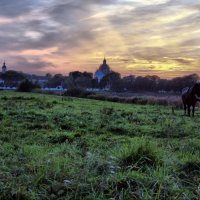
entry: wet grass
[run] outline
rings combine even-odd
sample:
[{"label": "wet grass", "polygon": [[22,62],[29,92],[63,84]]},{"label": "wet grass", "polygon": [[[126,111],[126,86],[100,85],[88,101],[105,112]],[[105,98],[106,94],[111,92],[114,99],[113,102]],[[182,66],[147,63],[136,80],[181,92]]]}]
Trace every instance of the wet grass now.
[{"label": "wet grass", "polygon": [[173,115],[170,107],[164,107],[156,105],[132,105],[91,100],[34,94],[29,94],[10,92],[0,92],[0,99],[0,199],[4,200],[15,199],[37,199],[125,199],[199,199],[200,195],[200,137],[199,133],[200,111],[196,112],[195,118],[189,118],[183,115],[182,110],[176,109]]}]

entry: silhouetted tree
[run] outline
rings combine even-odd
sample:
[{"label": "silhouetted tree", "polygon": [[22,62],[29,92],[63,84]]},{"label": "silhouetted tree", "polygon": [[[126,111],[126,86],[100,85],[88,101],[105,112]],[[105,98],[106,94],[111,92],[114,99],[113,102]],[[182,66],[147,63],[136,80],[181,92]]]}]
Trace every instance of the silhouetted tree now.
[{"label": "silhouetted tree", "polygon": [[33,89],[40,88],[40,86],[36,84],[34,84],[30,81],[27,79],[23,81],[22,81],[19,86],[18,89],[18,91],[23,92],[31,92]]},{"label": "silhouetted tree", "polygon": [[47,72],[46,77],[48,80],[52,78],[52,76],[49,72],[48,74]]},{"label": "silhouetted tree", "polygon": [[62,74],[57,74],[55,75],[51,78],[48,80],[47,86],[53,88],[60,86],[61,86],[65,78]]},{"label": "silhouetted tree", "polygon": [[127,76],[122,78],[123,86],[125,90],[132,91],[133,90],[133,86],[135,81],[135,76],[131,75],[129,76]]},{"label": "silhouetted tree", "polygon": [[26,78],[24,74],[23,73],[11,70],[10,70],[5,73],[0,75],[0,78],[4,80],[6,86],[10,86],[13,87],[18,85],[19,83],[20,82]]},{"label": "silhouetted tree", "polygon": [[63,87],[69,89],[70,88],[74,88],[75,87],[75,83],[72,77],[70,76],[67,77],[66,76],[63,82]]},{"label": "silhouetted tree", "polygon": [[73,78],[73,80],[75,80],[83,75],[82,74],[82,73],[78,71],[73,71],[75,72],[71,72],[70,71],[69,76]]},{"label": "silhouetted tree", "polygon": [[171,87],[170,84],[170,80],[164,79],[160,79],[157,85],[157,91],[161,91],[161,90],[165,91],[169,91]]},{"label": "silhouetted tree", "polygon": [[72,72],[69,74],[69,78],[73,81],[74,87],[85,88],[91,88],[93,84],[93,75],[92,73],[84,72],[83,73],[78,71],[73,71],[75,72]]},{"label": "silhouetted tree", "polygon": [[115,82],[120,80],[121,78],[120,74],[116,72],[112,72],[108,74],[104,77],[103,78],[100,82],[99,85],[100,88],[104,88],[108,86],[111,88],[112,88]]}]

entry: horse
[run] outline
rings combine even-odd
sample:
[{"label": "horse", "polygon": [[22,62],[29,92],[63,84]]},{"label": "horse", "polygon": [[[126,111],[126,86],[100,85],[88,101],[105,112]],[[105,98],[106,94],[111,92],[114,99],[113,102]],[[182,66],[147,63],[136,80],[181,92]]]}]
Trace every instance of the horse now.
[{"label": "horse", "polygon": [[192,115],[194,118],[195,106],[197,101],[200,101],[200,83],[197,83],[195,84],[191,87],[187,87],[182,89],[182,101],[184,106],[185,116],[186,114],[186,109],[188,112],[188,116],[190,116],[190,108],[192,105]]}]

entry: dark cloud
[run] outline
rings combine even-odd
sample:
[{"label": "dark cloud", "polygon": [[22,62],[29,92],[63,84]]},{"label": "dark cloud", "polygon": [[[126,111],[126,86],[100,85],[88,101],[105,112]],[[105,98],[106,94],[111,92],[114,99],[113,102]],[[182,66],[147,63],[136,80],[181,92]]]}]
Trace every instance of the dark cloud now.
[{"label": "dark cloud", "polygon": [[186,65],[190,65],[194,62],[193,61],[184,59],[182,58],[178,58],[176,59],[172,59],[178,62],[179,63]]},{"label": "dark cloud", "polygon": [[40,71],[45,68],[49,67],[56,68],[56,67],[53,63],[49,62],[46,62],[41,60],[37,58],[31,60],[31,61],[23,57],[19,56],[13,56],[9,58],[9,62],[8,66],[7,66],[9,70],[13,70],[20,71],[23,69],[24,69],[24,71],[32,73],[35,72]]},{"label": "dark cloud", "polygon": [[200,36],[195,38],[189,39],[181,43],[182,46],[188,46],[199,47],[200,45]]},{"label": "dark cloud", "polygon": [[[94,35],[91,31],[92,28],[90,24],[81,23],[80,21],[81,17],[83,17],[89,14],[89,5],[87,6],[80,1],[79,0],[80,4],[76,3],[72,3],[69,1],[61,4],[55,3],[43,8],[41,11],[41,15],[45,15],[49,19],[34,20],[12,23],[7,25],[3,25],[0,31],[0,36],[2,32],[2,37],[0,37],[0,41],[1,45],[0,47],[0,51],[4,51],[5,49],[10,50],[40,49],[47,48],[54,46],[58,46],[60,52],[67,47],[70,48],[74,48],[79,47],[85,43],[94,39]],[[26,36],[27,31],[35,31],[41,34],[41,38],[35,39]],[[22,7],[25,8],[29,5],[30,1],[27,1],[27,3],[24,3]],[[79,25],[75,25],[75,23],[79,23]],[[17,7],[21,4],[16,4]],[[12,15],[7,14],[11,17]]]},{"label": "dark cloud", "polygon": [[23,68],[29,71],[31,69],[35,69],[35,70],[44,68],[49,67],[54,67],[56,66],[52,63],[39,60],[31,61],[31,62],[27,60],[22,59],[22,60],[15,63],[15,67],[19,68]]},{"label": "dark cloud", "polygon": [[37,1],[27,0],[1,0],[0,3],[0,10],[1,8],[0,16],[14,17],[25,14],[29,13],[34,7],[36,5]]}]

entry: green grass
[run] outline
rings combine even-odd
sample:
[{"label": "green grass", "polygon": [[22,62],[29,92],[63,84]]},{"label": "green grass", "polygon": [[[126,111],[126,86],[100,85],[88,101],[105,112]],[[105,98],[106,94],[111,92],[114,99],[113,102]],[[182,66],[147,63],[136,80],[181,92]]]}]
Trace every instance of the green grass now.
[{"label": "green grass", "polygon": [[72,98],[51,96],[38,94],[30,94],[10,92],[0,92],[0,99],[0,200],[20,199],[43,200],[52,199],[92,199],[96,200],[111,199],[200,199],[200,136],[199,131],[200,113],[198,110],[194,119],[183,116],[183,110],[175,110],[175,114],[171,113],[171,107],[124,104]]}]

